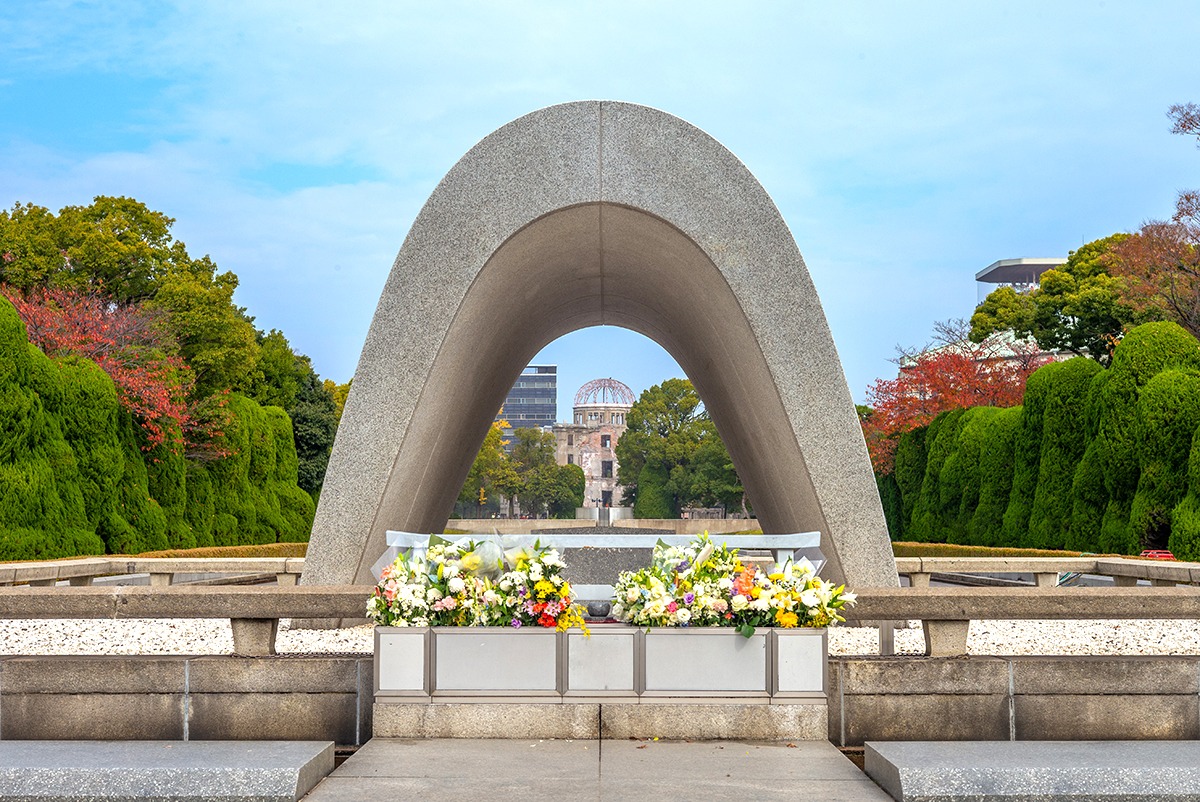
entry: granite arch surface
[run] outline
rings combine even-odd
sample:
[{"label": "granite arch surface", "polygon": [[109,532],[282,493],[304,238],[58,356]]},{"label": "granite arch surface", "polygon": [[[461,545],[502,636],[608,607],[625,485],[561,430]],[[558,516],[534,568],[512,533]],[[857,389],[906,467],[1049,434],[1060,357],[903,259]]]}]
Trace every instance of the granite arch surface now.
[{"label": "granite arch surface", "polygon": [[895,586],[897,579],[882,509],[853,404],[823,310],[796,244],[772,200],[746,167],[716,140],[681,119],[645,106],[588,100],[545,108],[508,123],[479,142],[445,176],[414,221],[389,275],[370,328],[330,459],[306,560],[303,584],[371,583],[370,567],[384,548],[385,530],[440,531],[495,412],[522,368],[545,344],[576,329],[598,325],[620,325],[650,337],[672,354],[699,390],[748,490],[764,532],[821,531],[828,576],[860,586]]}]

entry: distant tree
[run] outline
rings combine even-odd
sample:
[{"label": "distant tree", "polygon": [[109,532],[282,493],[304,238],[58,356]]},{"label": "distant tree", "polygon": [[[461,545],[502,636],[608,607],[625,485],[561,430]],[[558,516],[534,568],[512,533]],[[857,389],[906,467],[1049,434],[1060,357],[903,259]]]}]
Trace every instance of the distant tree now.
[{"label": "distant tree", "polygon": [[323,385],[330,394],[334,401],[336,418],[339,424],[341,419],[347,396],[353,381],[352,377],[350,380],[343,384],[338,384],[328,378],[323,381]]},{"label": "distant tree", "polygon": [[0,280],[23,291],[39,287],[71,289],[82,292],[101,292],[122,303],[142,301],[155,295],[159,279],[169,270],[190,261],[183,243],[173,240],[169,231],[175,220],[131,198],[99,196],[88,206],[65,206],[56,217],[46,209],[29,204],[16,206],[9,212],[0,212]]},{"label": "distant tree", "polygon": [[508,478],[506,471],[511,469],[507,455],[504,449],[505,442],[501,436],[507,422],[496,420],[490,426],[457,500],[466,507],[478,504],[481,490],[485,498],[490,499],[505,492],[498,485],[498,481],[505,484],[506,489],[512,485],[503,481]]},{"label": "distant tree", "polygon": [[555,465],[556,439],[554,435],[539,428],[520,428],[514,430],[511,457],[514,468],[520,474],[525,474],[540,467]]},{"label": "distant tree", "polygon": [[[1109,261],[1113,276],[1121,277],[1129,303],[1148,317],[1156,316],[1177,322],[1195,336],[1200,336],[1200,191],[1183,191],[1177,196],[1175,212],[1169,221],[1153,220],[1144,223],[1135,235],[1120,243]],[[1168,112],[1173,122],[1172,133],[1196,137],[1200,147],[1200,106],[1189,103],[1173,105]]]},{"label": "distant tree", "polygon": [[875,472],[883,476],[892,473],[900,434],[929,424],[942,412],[979,406],[1011,407],[1021,403],[1026,380],[1044,360],[1038,356],[1036,347],[1026,343],[1014,343],[993,335],[978,344],[968,339],[966,321],[953,320],[935,325],[935,341],[919,350],[900,350],[900,373],[894,380],[878,379],[866,392],[872,413],[861,422]]},{"label": "distant tree", "polygon": [[685,379],[669,379],[644,391],[626,416],[627,429],[617,442],[618,482],[622,485],[624,503],[634,506],[636,516],[652,518],[675,517],[681,508],[690,504],[737,506],[742,503],[744,492],[729,455],[691,382]]},{"label": "distant tree", "polygon": [[195,373],[195,395],[206,396],[224,390],[249,391],[260,378],[258,366],[260,350],[253,325],[231,299],[239,280],[232,272],[217,274],[215,265],[206,257],[169,272],[160,279],[157,291],[147,308],[166,311],[166,327],[176,338],[182,355]]}]

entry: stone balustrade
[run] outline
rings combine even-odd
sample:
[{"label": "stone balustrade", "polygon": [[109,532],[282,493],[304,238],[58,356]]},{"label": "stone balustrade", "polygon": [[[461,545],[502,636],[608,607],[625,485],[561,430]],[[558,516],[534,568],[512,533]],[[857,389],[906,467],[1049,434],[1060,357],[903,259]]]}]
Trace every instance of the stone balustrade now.
[{"label": "stone balustrade", "polygon": [[[370,589],[364,586],[257,586],[180,586],[168,587],[120,586],[55,588],[41,587],[0,588],[0,619],[226,618],[231,620],[236,654],[273,655],[279,618],[318,620],[362,620]],[[1022,619],[1200,619],[1200,587],[1100,588],[870,588],[859,591],[857,604],[844,611],[848,621],[865,622],[922,620],[928,656],[964,655],[971,620]]]},{"label": "stone balustrade", "polygon": [[847,620],[864,622],[918,620],[923,622],[927,656],[965,656],[969,625],[972,620],[1019,619],[1032,620],[1091,619],[1200,619],[1200,587],[1160,587],[982,588],[918,588],[866,588],[858,594],[858,603],[844,612]]},{"label": "stone balustrade", "polygon": [[1034,574],[1037,587],[1054,587],[1060,573],[1073,572],[1113,577],[1117,586],[1132,586],[1139,580],[1148,580],[1152,585],[1171,586],[1179,584],[1200,584],[1200,563],[1177,561],[1162,561],[1107,557],[900,557],[896,561],[898,575],[908,576],[913,587],[928,587],[933,573],[960,573],[973,574],[1015,573]]},{"label": "stone balustrade", "polygon": [[295,586],[304,568],[305,558],[169,558],[97,557],[91,558],[0,564],[0,586],[22,584],[33,586],[51,586],[61,581],[67,581],[73,586],[90,586],[95,577],[149,574],[151,586],[160,587],[171,585],[176,574],[213,573],[264,576],[274,575],[279,586]]},{"label": "stone balustrade", "polygon": [[0,588],[0,619],[122,619],[145,618],[214,618],[231,620],[235,653],[242,655],[267,655],[275,653],[275,638],[280,618],[302,618],[316,621],[334,619],[362,620],[365,615],[365,604],[371,589],[362,586],[306,587],[184,586],[168,587],[119,586],[115,587],[75,587],[65,588],[31,587]]}]

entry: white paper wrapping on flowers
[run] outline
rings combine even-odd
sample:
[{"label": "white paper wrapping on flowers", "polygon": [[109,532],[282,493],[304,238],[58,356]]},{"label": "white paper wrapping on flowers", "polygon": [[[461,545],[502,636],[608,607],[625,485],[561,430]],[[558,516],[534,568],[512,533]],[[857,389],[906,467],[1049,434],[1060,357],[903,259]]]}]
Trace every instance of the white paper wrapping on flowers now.
[{"label": "white paper wrapping on flowers", "polygon": [[[393,563],[400,553],[411,550],[415,555],[427,549],[431,538],[438,538],[452,544],[481,543],[495,543],[505,552],[518,548],[529,548],[538,543],[560,549],[573,548],[651,548],[660,543],[675,546],[683,546],[692,542],[696,535],[640,534],[603,535],[567,533],[520,534],[476,533],[456,537],[389,530],[384,535],[388,546],[372,567],[373,576],[378,580],[384,568]],[[738,548],[746,550],[768,550],[773,551],[777,562],[782,563],[785,553],[795,560],[808,559],[818,574],[827,561],[820,549],[820,532],[805,532],[775,535],[738,535],[735,540]]]}]

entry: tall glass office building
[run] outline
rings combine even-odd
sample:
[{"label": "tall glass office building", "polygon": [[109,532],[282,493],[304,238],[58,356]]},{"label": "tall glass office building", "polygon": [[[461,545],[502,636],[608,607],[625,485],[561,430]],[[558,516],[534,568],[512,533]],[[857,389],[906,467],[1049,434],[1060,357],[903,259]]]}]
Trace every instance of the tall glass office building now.
[{"label": "tall glass office building", "polygon": [[507,396],[500,416],[509,423],[511,429],[505,431],[505,439],[510,439],[512,429],[549,427],[554,425],[557,412],[557,365],[529,365],[522,372]]}]

